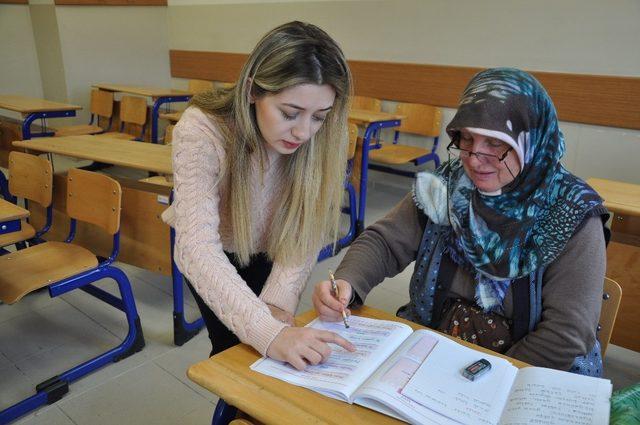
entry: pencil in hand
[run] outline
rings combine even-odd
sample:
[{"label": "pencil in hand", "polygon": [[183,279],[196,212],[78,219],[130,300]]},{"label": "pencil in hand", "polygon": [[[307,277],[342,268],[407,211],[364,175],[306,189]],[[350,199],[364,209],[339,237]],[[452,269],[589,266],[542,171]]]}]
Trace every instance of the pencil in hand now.
[{"label": "pencil in hand", "polygon": [[[332,289],[337,300],[340,301],[340,298],[339,289],[336,282],[333,274],[331,270],[329,270],[329,275],[331,283]],[[343,307],[341,311],[341,312],[345,328],[349,329],[349,325],[347,320],[347,316],[345,311]]]}]

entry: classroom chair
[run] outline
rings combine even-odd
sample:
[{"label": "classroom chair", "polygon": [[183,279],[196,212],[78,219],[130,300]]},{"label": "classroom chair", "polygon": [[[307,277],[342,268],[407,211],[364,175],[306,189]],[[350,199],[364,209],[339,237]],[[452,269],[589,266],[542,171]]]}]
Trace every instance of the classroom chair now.
[{"label": "classroom chair", "polygon": [[155,175],[157,176],[152,176],[138,180],[141,182],[154,184],[169,187],[173,187],[173,177],[170,175]]},{"label": "classroom chair", "polygon": [[[55,131],[55,136],[59,137],[64,136],[82,135],[97,134],[102,133],[111,129],[113,117],[113,106],[114,96],[113,92],[95,89],[91,91],[90,108],[91,115],[89,124],[83,125],[66,126],[59,128]],[[100,127],[100,118],[108,120],[108,124],[106,128]],[[94,119],[97,121],[94,126]]]},{"label": "classroom chair", "polygon": [[228,82],[216,81],[214,84],[216,89],[230,89],[234,87],[236,83],[234,82]]},{"label": "classroom chair", "polygon": [[377,112],[381,112],[381,101],[378,99],[369,97],[361,96],[351,96],[351,109],[358,109]]},{"label": "classroom chair", "polygon": [[[440,159],[436,152],[442,121],[442,112],[440,108],[429,105],[408,103],[398,103],[395,113],[406,116],[402,120],[400,128],[396,131],[393,143],[388,143],[377,141],[369,153],[369,159],[377,164],[369,164],[369,169],[411,177],[415,177],[415,172],[398,169],[391,167],[406,164],[420,165],[433,160],[436,168],[440,165]],[[433,138],[433,143],[430,149],[415,146],[398,144],[399,133],[406,133]]]},{"label": "classroom chair", "polygon": [[356,196],[354,187],[351,181],[351,175],[353,168],[356,150],[358,134],[358,128],[356,124],[350,123],[348,127],[349,137],[347,164],[347,174],[345,179],[344,188],[347,195],[348,206],[343,208],[341,212],[349,214],[349,229],[346,235],[342,236],[335,244],[330,244],[324,247],[320,252],[318,258],[318,262],[337,254],[342,249],[350,244],[355,237],[356,229],[357,212],[356,205]]},{"label": "classroom chair", "polygon": [[175,125],[171,124],[168,124],[165,130],[165,136],[163,140],[163,144],[168,145],[172,143],[173,133],[173,132]]},{"label": "classroom chair", "polygon": [[[53,215],[52,200],[52,193],[53,173],[51,163],[46,159],[37,156],[16,151],[12,151],[9,155],[9,175],[8,190],[14,199],[19,198],[24,200],[25,208],[28,208],[28,202],[32,201],[46,208],[46,221],[42,228],[37,230],[30,224],[28,218],[21,221],[21,230],[0,235],[0,248],[19,243],[23,247],[25,242],[35,242],[40,241],[40,237],[50,229]],[[9,252],[3,249],[1,253],[5,254]]]},{"label": "classroom chair", "polygon": [[210,91],[214,89],[214,82],[210,81],[195,79],[191,79],[188,83],[188,91],[194,94],[198,94],[203,92]]},{"label": "classroom chair", "polygon": [[[70,383],[109,363],[118,361],[141,350],[145,343],[130,283],[125,273],[112,265],[118,255],[119,247],[122,190],[119,183],[108,176],[78,169],[69,169],[67,180],[66,211],[71,220],[68,238],[63,242],[46,242],[0,257],[0,300],[8,304],[16,303],[27,294],[38,289],[47,287],[51,297],[59,296],[76,289],[80,289],[125,313],[128,324],[128,333],[123,342],[117,346],[36,386],[36,394],[0,412],[0,423],[6,423],[44,404],[52,404],[68,392]],[[113,236],[113,248],[110,257],[100,261],[91,251],[71,243],[75,236],[77,220],[89,223]],[[112,279],[118,284],[121,299],[92,284],[97,281],[106,278]]]},{"label": "classroom chair", "polygon": [[[118,132],[107,132],[95,136],[98,137],[108,137],[126,140],[134,140],[143,141],[145,132],[147,117],[147,108],[146,99],[141,97],[127,96],[122,96],[120,104],[120,127]],[[138,133],[138,136],[132,133]]]},{"label": "classroom chair", "polygon": [[605,277],[603,295],[603,299],[597,332],[598,337],[601,347],[601,352],[602,358],[604,358],[611,336],[621,300],[622,290],[619,284],[615,281]]}]

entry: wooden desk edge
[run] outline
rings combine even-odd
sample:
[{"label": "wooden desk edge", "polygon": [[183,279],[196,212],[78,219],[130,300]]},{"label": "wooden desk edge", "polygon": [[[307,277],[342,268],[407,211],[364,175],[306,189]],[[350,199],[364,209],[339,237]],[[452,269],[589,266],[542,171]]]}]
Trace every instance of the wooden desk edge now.
[{"label": "wooden desk edge", "polygon": [[[61,148],[53,147],[42,147],[33,142],[34,141],[13,141],[11,145],[18,147],[34,151],[58,154],[83,159],[97,161],[120,166],[147,171],[155,172],[165,174],[172,174],[173,170],[171,161],[168,161],[166,167],[158,167],[150,165],[142,167],[132,165],[125,161],[116,161],[95,155],[91,155],[80,153],[71,153]],[[158,146],[167,146],[165,145],[155,145]],[[76,136],[68,136],[72,138]],[[144,142],[136,142],[139,143],[146,143]]]},{"label": "wooden desk edge", "polygon": [[1,218],[1,222],[10,221],[27,218],[30,214],[29,211],[23,208],[3,199],[0,199],[0,209],[6,216]]},{"label": "wooden desk edge", "polygon": [[[229,366],[229,362],[240,357],[242,363],[250,359],[250,365],[261,356],[252,348],[243,343],[211,358],[192,365],[187,372],[189,378],[201,386],[216,394],[223,394],[225,401],[239,408],[259,420],[268,423],[276,417],[278,411],[287,412],[287,416],[294,415],[297,423],[318,422],[319,418],[309,414],[305,406],[294,399],[289,399],[266,389],[267,385],[273,388],[278,388],[279,392],[286,391],[306,392],[313,397],[320,395],[313,391],[290,384],[248,369],[243,373],[239,373]],[[357,405],[350,405],[324,396],[322,401],[341,411],[341,424],[356,423],[365,416],[373,415],[376,421],[382,423],[399,423],[394,419]],[[393,320],[407,324],[416,330],[424,327],[369,307],[364,306],[353,313],[361,316],[388,319],[393,316]],[[484,351],[506,359],[519,368],[530,366],[525,363],[446,335],[452,340],[480,351]],[[299,325],[306,324],[316,317],[315,311],[309,311],[297,317],[295,322]],[[259,400],[252,396],[252,405],[245,404],[247,391],[260,394]],[[243,382],[243,388],[234,388],[238,382]],[[279,417],[279,423],[283,423]]]}]

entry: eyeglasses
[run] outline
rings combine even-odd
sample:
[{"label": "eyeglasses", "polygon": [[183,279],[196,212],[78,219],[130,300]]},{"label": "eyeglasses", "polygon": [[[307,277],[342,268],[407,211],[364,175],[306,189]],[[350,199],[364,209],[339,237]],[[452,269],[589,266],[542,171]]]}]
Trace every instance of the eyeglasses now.
[{"label": "eyeglasses", "polygon": [[482,152],[475,152],[470,150],[459,148],[461,147],[456,146],[453,140],[447,147],[447,151],[452,157],[464,159],[470,158],[471,156],[475,155],[478,160],[482,163],[487,163],[496,166],[505,160],[510,151],[513,149],[511,146],[503,153],[500,155],[491,154]]}]

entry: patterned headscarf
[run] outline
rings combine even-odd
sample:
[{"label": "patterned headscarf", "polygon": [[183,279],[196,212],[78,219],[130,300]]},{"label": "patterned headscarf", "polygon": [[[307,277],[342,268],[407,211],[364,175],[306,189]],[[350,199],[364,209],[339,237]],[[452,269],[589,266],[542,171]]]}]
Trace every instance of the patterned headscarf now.
[{"label": "patterned headscarf", "polygon": [[[437,224],[442,224],[443,207],[453,229],[448,249],[454,261],[475,272],[477,281],[476,300],[486,310],[494,310],[502,305],[503,298],[511,280],[525,276],[550,264],[561,252],[589,211],[603,204],[596,192],[583,181],[566,170],[559,161],[565,152],[564,138],[558,127],[557,115],[552,101],[540,83],[528,73],[516,69],[497,68],[480,72],[472,79],[463,93],[458,111],[446,129],[452,139],[457,137],[462,129],[470,129],[499,139],[512,146],[520,159],[521,171],[498,195],[487,195],[478,191],[458,160],[445,163],[431,176],[417,179],[415,193],[418,204]],[[449,201],[437,206],[426,199],[425,193],[434,192],[434,187],[444,186]],[[441,181],[434,185],[434,179]]]}]

